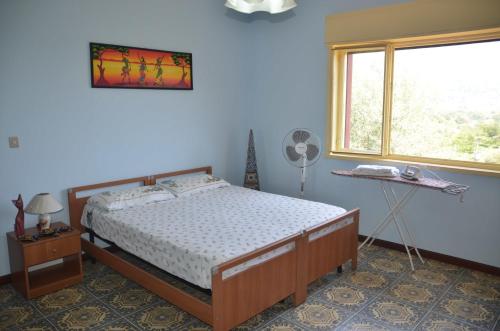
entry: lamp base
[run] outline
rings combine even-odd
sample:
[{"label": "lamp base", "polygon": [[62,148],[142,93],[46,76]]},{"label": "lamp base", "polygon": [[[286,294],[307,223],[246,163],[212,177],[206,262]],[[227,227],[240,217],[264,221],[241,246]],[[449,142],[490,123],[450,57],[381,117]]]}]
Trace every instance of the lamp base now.
[{"label": "lamp base", "polygon": [[47,230],[50,229],[51,222],[51,218],[50,214],[40,214],[39,217],[39,221],[37,225],[39,231]]}]

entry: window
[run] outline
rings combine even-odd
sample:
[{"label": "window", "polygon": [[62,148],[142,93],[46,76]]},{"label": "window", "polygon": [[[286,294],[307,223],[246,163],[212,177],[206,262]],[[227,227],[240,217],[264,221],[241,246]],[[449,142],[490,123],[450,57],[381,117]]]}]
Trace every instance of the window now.
[{"label": "window", "polygon": [[449,167],[475,169],[496,173],[500,171],[500,34],[483,40],[477,36],[459,39],[455,37],[402,42],[394,41],[379,45],[339,47],[332,46],[332,129],[330,133],[331,154],[345,157],[366,158],[425,163]]}]

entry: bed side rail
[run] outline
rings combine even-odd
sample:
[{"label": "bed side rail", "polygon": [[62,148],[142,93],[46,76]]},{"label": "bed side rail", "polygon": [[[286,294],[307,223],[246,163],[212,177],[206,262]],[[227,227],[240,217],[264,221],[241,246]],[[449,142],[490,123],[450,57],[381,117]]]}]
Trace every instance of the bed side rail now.
[{"label": "bed side rail", "polygon": [[101,248],[82,238],[81,240],[83,250],[94,256],[102,263],[112,268],[126,277],[174,304],[184,310],[206,323],[213,324],[213,319],[212,308],[210,304],[204,302],[199,299],[164,281],[158,277],[113,254],[106,250]]}]

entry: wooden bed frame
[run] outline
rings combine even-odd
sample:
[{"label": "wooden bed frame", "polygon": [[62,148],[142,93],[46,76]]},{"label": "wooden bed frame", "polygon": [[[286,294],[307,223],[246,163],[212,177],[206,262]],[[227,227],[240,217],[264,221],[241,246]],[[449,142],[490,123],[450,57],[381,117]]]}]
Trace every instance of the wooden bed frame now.
[{"label": "wooden bed frame", "polygon": [[[356,269],[359,214],[359,209],[354,209],[328,221],[249,253],[235,258],[216,267],[212,273],[212,304],[204,302],[98,246],[94,244],[94,233],[80,224],[81,216],[88,197],[77,197],[77,192],[108,188],[135,183],[146,185],[156,184],[157,179],[199,172],[212,174],[212,167],[199,168],[115,181],[72,188],[68,190],[69,211],[71,226],[90,233],[90,240],[81,239],[84,252],[175,305],[213,327],[214,331],[225,331],[238,325],[291,295],[296,306],[306,301],[308,284],[314,281],[350,260],[352,261],[352,270]],[[294,243],[295,247],[287,252],[260,263],[224,279],[221,275],[224,271],[290,243]],[[310,239],[310,235],[336,224],[344,220],[349,220],[348,224],[315,240]]]}]

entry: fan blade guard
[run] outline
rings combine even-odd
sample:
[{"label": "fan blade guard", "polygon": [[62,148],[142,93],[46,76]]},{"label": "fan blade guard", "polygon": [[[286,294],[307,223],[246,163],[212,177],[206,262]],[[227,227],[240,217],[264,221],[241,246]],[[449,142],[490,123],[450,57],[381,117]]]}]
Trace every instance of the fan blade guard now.
[{"label": "fan blade guard", "polygon": [[319,153],[319,149],[316,145],[312,144],[307,144],[307,151],[306,149],[307,160],[311,161],[315,159],[318,155]]},{"label": "fan blade guard", "polygon": [[295,151],[295,146],[286,146],[286,154],[289,160],[293,162],[294,162],[298,161],[301,157],[302,156]]},{"label": "fan blade guard", "polygon": [[302,130],[295,130],[297,131],[293,132],[292,138],[295,143],[305,143],[310,137],[310,133],[306,131]]}]

